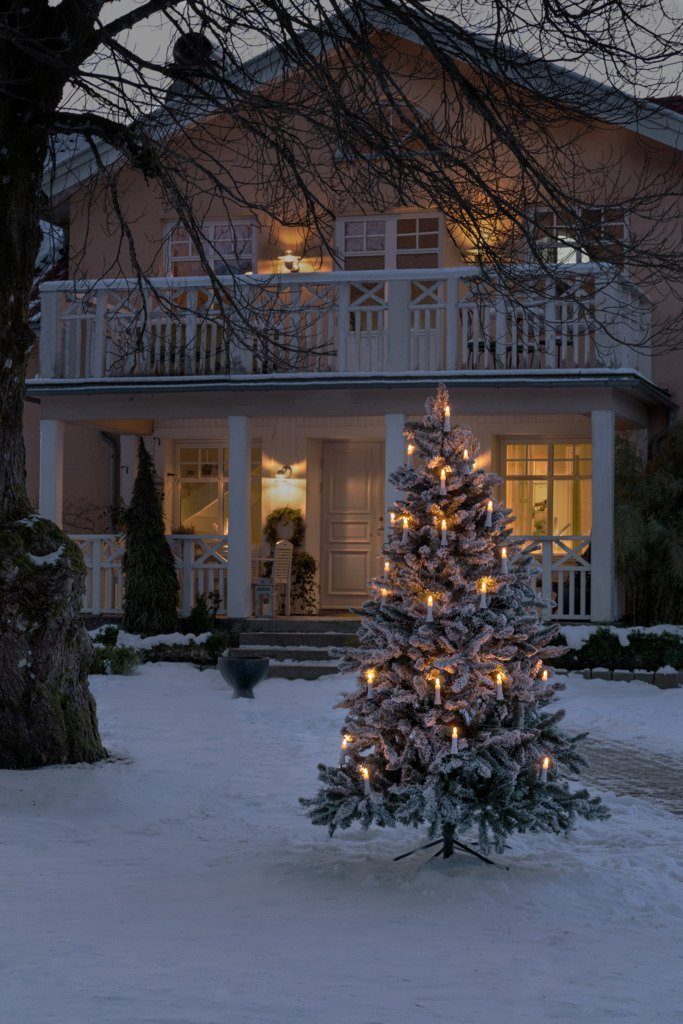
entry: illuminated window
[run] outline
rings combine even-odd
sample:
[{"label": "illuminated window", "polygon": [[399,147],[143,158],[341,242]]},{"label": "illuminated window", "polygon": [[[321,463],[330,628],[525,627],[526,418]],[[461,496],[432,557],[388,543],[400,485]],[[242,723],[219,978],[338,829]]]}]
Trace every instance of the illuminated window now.
[{"label": "illuminated window", "polygon": [[586,536],[591,532],[591,444],[583,442],[565,442],[507,441],[503,444],[503,474],[505,481],[505,503],[515,514],[514,533],[524,536]]},{"label": "illuminated window", "polygon": [[[236,271],[243,272],[256,270],[257,244],[258,233],[256,224],[252,222],[204,222],[202,228],[204,241],[203,246],[205,263],[210,265],[217,275],[228,274]],[[172,229],[168,241],[168,271],[172,277],[205,276],[206,270],[197,247],[183,226],[179,225]]]},{"label": "illuminated window", "polygon": [[[176,446],[175,475],[175,530],[203,535],[228,535],[228,448],[224,446],[195,446],[180,444]],[[262,454],[260,446],[251,446],[251,543],[259,543],[261,534],[261,499],[262,475],[261,468]]]},{"label": "illuminated window", "polygon": [[439,267],[441,260],[441,216],[435,213],[380,216],[343,219],[340,242],[345,270],[426,269]]},{"label": "illuminated window", "polygon": [[613,263],[622,267],[624,262],[624,246],[626,239],[626,223],[623,209],[612,207],[594,207],[578,212],[575,219],[564,221],[553,211],[544,211],[538,216],[535,228],[537,243],[549,263],[562,264],[584,263],[588,261]]}]

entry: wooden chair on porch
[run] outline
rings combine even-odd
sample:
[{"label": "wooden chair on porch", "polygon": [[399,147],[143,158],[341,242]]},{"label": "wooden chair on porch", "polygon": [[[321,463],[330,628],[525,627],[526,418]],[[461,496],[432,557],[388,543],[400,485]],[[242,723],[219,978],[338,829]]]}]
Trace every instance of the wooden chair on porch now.
[{"label": "wooden chair on porch", "polygon": [[282,540],[275,544],[273,558],[258,560],[262,566],[270,563],[271,569],[269,576],[261,576],[252,582],[252,590],[254,598],[254,613],[258,615],[259,611],[257,596],[261,600],[267,590],[271,617],[275,613],[280,601],[284,602],[285,612],[287,616],[291,615],[291,578],[293,551],[293,546],[290,541]]}]

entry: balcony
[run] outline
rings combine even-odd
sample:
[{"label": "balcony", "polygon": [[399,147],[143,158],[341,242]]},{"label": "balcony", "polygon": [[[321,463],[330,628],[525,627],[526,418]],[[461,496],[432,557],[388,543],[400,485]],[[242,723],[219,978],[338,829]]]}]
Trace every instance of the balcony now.
[{"label": "balcony", "polygon": [[528,271],[528,286],[518,289],[514,302],[502,295],[473,267],[428,270],[374,271],[276,275],[245,275],[236,282],[228,278],[220,301],[205,278],[155,279],[141,298],[133,281],[49,282],[43,286],[39,379],[45,381],[127,381],[153,378],[160,382],[238,377],[241,381],[290,377],[368,377],[416,372],[473,374],[562,373],[604,369],[636,371],[650,380],[650,302],[628,281],[619,281],[599,263],[560,268],[553,281]]}]

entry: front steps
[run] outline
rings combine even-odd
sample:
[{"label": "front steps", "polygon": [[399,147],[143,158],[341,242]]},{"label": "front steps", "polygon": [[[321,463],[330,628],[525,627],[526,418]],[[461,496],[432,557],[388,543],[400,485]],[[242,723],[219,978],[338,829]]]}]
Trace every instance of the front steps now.
[{"label": "front steps", "polygon": [[291,679],[317,679],[324,675],[335,674],[339,671],[338,658],[332,653],[335,648],[355,646],[357,642],[356,635],[360,619],[352,618],[316,617],[299,618],[249,619],[244,622],[241,632],[239,649],[270,658],[268,677]]}]

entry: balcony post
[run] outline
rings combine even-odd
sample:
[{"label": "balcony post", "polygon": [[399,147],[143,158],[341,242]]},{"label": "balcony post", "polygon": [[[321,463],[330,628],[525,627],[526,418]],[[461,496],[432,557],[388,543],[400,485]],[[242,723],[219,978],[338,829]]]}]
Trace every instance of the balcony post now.
[{"label": "balcony post", "polygon": [[96,301],[95,314],[92,337],[90,339],[91,348],[90,353],[91,365],[91,373],[94,378],[102,378],[106,376],[106,332],[107,328],[106,317],[108,293],[106,287],[99,287],[96,292]]},{"label": "balcony post", "polygon": [[51,379],[56,376],[57,344],[59,324],[60,292],[54,288],[43,286],[40,291],[40,316],[39,369],[40,378]]},{"label": "balcony post", "polygon": [[63,468],[64,446],[64,421],[43,418],[40,423],[39,493],[39,512],[42,517],[52,520],[61,528],[63,512]]},{"label": "balcony post", "polygon": [[390,526],[390,517],[389,510],[398,496],[398,491],[389,481],[390,474],[394,472],[405,459],[404,414],[385,414],[385,467],[384,536],[388,537]]},{"label": "balcony post", "polygon": [[387,283],[387,310],[386,347],[384,357],[387,363],[379,368],[396,371],[405,371],[411,369],[411,311],[410,307],[411,295],[411,281],[407,279],[389,279]]},{"label": "balcony post", "polygon": [[244,416],[228,416],[229,442],[229,530],[227,564],[228,568],[227,595],[227,616],[237,618],[243,618],[251,615],[251,534],[250,495],[251,473],[248,418]]},{"label": "balcony post", "polygon": [[592,442],[592,517],[591,540],[591,620],[595,622],[610,622],[614,620],[616,609],[615,594],[614,501],[615,414],[613,410],[593,410],[591,414]]}]

